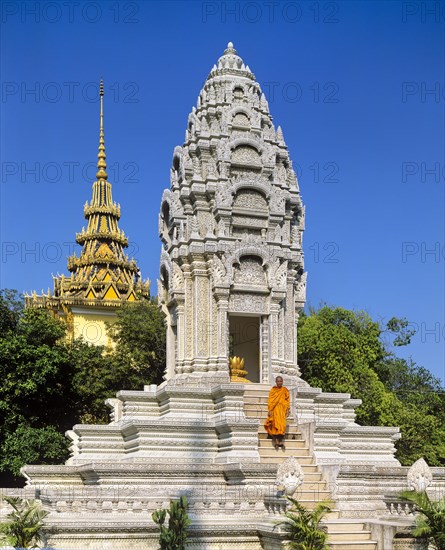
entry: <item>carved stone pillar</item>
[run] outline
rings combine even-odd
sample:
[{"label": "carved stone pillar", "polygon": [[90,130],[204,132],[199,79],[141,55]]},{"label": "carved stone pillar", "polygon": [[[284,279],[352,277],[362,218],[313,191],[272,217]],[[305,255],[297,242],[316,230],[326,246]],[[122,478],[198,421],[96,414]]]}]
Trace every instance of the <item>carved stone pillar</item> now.
[{"label": "carved stone pillar", "polygon": [[270,338],[269,337],[270,329],[269,324],[269,320],[268,316],[261,316],[261,335],[260,344],[261,366],[261,382],[269,384],[271,381],[271,376],[272,374],[270,366],[269,343]]},{"label": "carved stone pillar", "polygon": [[178,301],[177,302],[177,324],[176,351],[177,365],[182,365],[184,360],[185,339],[184,314],[184,300]]},{"label": "carved stone pillar", "polygon": [[172,316],[170,310],[169,313],[165,320],[166,328],[166,348],[167,352],[166,361],[166,374],[165,378],[168,379],[172,377],[175,373],[176,353],[176,346],[174,330],[172,324]]},{"label": "carved stone pillar", "polygon": [[298,339],[298,327],[299,315],[300,309],[296,309],[298,310],[295,310],[294,321],[294,328],[293,351],[293,366],[295,367],[297,376],[300,376],[301,372],[298,365],[298,355],[297,351]]},{"label": "carved stone pillar", "polygon": [[193,342],[193,333],[194,325],[193,320],[194,306],[193,283],[191,274],[188,267],[188,270],[184,270],[185,297],[184,320],[184,360],[181,372],[192,372]]},{"label": "carved stone pillar", "polygon": [[217,301],[217,313],[218,317],[217,324],[218,354],[217,361],[217,371],[228,371],[228,364],[229,360],[228,353],[228,332],[227,328],[228,316],[229,289],[219,289],[215,294]]},{"label": "carved stone pillar", "polygon": [[278,335],[279,325],[279,321],[280,303],[276,301],[272,298],[270,306],[269,325],[270,329],[269,330],[270,337],[269,346],[270,356],[270,360],[272,371],[272,375],[280,372],[280,367],[278,353],[278,347],[279,339]]},{"label": "carved stone pillar", "polygon": [[208,362],[209,352],[209,301],[208,297],[209,281],[206,262],[201,257],[192,262],[192,273],[194,301],[193,330],[193,368],[194,372],[206,372],[209,368]]}]

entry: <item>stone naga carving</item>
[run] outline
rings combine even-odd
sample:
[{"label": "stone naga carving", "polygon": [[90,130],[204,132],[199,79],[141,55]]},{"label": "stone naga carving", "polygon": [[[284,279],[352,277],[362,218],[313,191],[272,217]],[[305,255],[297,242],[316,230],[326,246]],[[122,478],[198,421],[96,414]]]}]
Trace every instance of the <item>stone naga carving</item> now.
[{"label": "stone naga carving", "polygon": [[177,291],[178,290],[183,290],[184,284],[184,276],[182,270],[178,264],[174,262],[172,262],[173,271],[172,282],[172,289]]},{"label": "stone naga carving", "polygon": [[433,478],[432,473],[428,465],[424,459],[420,458],[411,466],[408,472],[407,477],[408,485],[414,490],[420,492],[426,491],[427,487],[432,483]]},{"label": "stone naga carving", "polygon": [[227,270],[222,260],[216,255],[214,255],[212,260],[213,268],[213,281],[215,285],[221,284],[225,284],[227,282],[226,278],[227,274]]},{"label": "stone naga carving", "polygon": [[280,491],[284,491],[284,494],[288,496],[292,496],[300,485],[302,485],[304,478],[303,470],[295,457],[291,456],[278,466],[276,482]]},{"label": "stone naga carving", "polygon": [[284,289],[286,285],[288,262],[286,261],[281,262],[279,258],[276,258],[271,265],[269,269],[269,283],[271,287],[284,287]]}]

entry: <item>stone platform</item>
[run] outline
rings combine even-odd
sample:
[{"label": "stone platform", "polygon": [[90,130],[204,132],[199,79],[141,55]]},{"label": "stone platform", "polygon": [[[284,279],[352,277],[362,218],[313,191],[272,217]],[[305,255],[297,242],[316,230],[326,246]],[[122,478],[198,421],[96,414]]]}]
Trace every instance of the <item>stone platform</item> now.
[{"label": "stone platform", "polygon": [[[47,544],[53,548],[68,550],[88,550],[157,549],[158,531],[150,516],[155,509],[168,506],[170,500],[186,494],[190,503],[189,514],[192,520],[190,548],[214,550],[282,548],[283,536],[275,526],[286,508],[286,501],[278,485],[277,474],[279,467],[293,455],[301,466],[305,478],[293,496],[310,508],[327,497],[333,502],[334,511],[327,519],[331,549],[390,550],[395,533],[407,529],[414,519],[409,509],[397,510],[395,494],[406,485],[406,470],[393,459],[392,434],[383,446],[385,429],[380,433],[364,431],[363,444],[371,446],[375,436],[381,444],[374,459],[369,453],[361,465],[346,465],[331,455],[331,462],[326,462],[325,445],[319,444],[317,418],[311,403],[316,401],[324,411],[333,400],[333,396],[307,387],[293,389],[292,415],[289,420],[285,451],[276,451],[267,437],[262,424],[266,416],[269,385],[221,383],[213,387],[205,378],[194,382],[172,379],[158,387],[149,385],[142,391],[121,391],[109,402],[112,420],[108,425],[77,425],[68,434],[72,441],[71,458],[62,466],[28,466],[23,469],[27,479],[26,494],[40,499],[44,508],[50,512],[47,521],[51,533]],[[349,417],[336,424],[337,436],[330,439],[342,442],[337,452],[352,457],[357,450],[356,439],[342,438],[340,434],[360,431],[354,421],[347,395],[338,399]],[[434,478],[445,481],[442,469],[437,470]],[[325,419],[321,419],[321,431],[325,431]],[[341,420],[342,414],[337,410],[335,414]]]}]

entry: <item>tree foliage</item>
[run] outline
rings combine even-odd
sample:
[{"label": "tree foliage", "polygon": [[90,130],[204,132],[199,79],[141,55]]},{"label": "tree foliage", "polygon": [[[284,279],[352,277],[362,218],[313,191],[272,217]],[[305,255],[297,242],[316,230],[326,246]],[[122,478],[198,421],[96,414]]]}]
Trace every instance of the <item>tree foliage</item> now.
[{"label": "tree foliage", "polygon": [[51,464],[63,462],[68,456],[69,441],[64,436],[65,432],[78,422],[103,423],[108,421],[108,410],[104,401],[122,389],[142,389],[144,384],[159,382],[164,369],[165,351],[161,350],[166,341],[161,314],[155,304],[148,301],[133,308],[125,308],[125,313],[120,314],[113,332],[117,342],[114,350],[104,353],[104,348],[90,345],[80,339],[72,342],[65,338],[67,326],[43,309],[24,309],[20,296],[14,291],[0,291],[0,326],[4,328],[0,333],[0,483],[4,485],[17,484],[11,476],[18,476],[23,464]]},{"label": "tree foliage", "polygon": [[157,300],[142,300],[136,302],[126,303],[117,311],[117,321],[108,326],[108,332],[116,343],[115,358],[117,362],[130,367],[130,372],[137,374],[142,373],[154,383],[162,381],[162,377],[164,373],[166,360],[166,331],[163,316],[157,304]]},{"label": "tree foliage", "polygon": [[290,509],[284,514],[285,519],[279,522],[287,536],[286,548],[290,550],[328,550],[328,546],[327,542],[328,536],[326,526],[319,524],[324,516],[331,511],[331,509],[328,501],[323,501],[317,504],[313,510],[309,510],[295,499],[288,497],[292,505]]},{"label": "tree foliage", "polygon": [[[160,546],[159,550],[185,550],[187,539],[188,538],[187,531],[191,523],[187,512],[188,504],[186,496],[182,495],[179,500],[171,501],[169,509],[164,509],[156,510],[152,515],[153,521],[159,526],[160,534],[159,542]],[[165,524],[168,514],[168,525]]]},{"label": "tree foliage", "polygon": [[18,497],[11,497],[7,496],[3,499],[12,507],[12,511],[8,513],[5,519],[0,525],[0,543],[11,545],[18,548],[38,548],[39,543],[44,542],[43,521],[49,512],[44,511],[36,501],[23,500]]},{"label": "tree foliage", "polygon": [[303,378],[313,386],[321,388],[325,391],[350,393],[352,397],[362,399],[362,405],[356,409],[357,421],[363,425],[399,426],[403,437],[397,443],[397,458],[404,464],[410,464],[422,456],[432,465],[445,465],[445,397],[439,381],[429,371],[397,356],[384,339],[388,332],[395,336],[392,346],[407,345],[411,340],[413,333],[406,320],[393,317],[384,327],[372,319],[366,312],[348,310],[338,307],[324,306],[300,317],[298,337],[298,356]]},{"label": "tree foliage", "polygon": [[416,520],[416,524],[413,530],[413,535],[419,538],[423,538],[429,541],[435,550],[445,550],[445,496],[438,501],[431,501],[428,495],[425,491],[403,491],[400,495],[401,498],[414,504],[414,510],[419,514]]}]

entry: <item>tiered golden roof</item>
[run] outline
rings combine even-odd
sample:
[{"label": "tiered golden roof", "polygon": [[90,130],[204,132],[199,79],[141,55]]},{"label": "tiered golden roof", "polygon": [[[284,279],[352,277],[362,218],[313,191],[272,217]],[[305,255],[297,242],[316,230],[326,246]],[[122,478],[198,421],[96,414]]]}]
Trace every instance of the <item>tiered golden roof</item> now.
[{"label": "tiered golden roof", "polygon": [[134,259],[129,259],[124,250],[128,245],[128,239],[118,225],[120,217],[120,206],[112,201],[112,187],[106,171],[106,158],[104,138],[104,123],[103,104],[104,88],[101,80],[100,87],[100,133],[96,180],[93,184],[92,200],[84,205],[84,216],[88,222],[87,228],[76,234],[76,242],[83,247],[79,257],[75,255],[68,258],[68,269],[71,273],[70,277],[60,276],[54,277],[54,294],[38,296],[34,293],[25,299],[28,306],[46,307],[52,309],[74,305],[103,306],[116,307],[122,302],[136,300],[140,297],[150,297],[150,282],[140,280],[138,265]]}]

